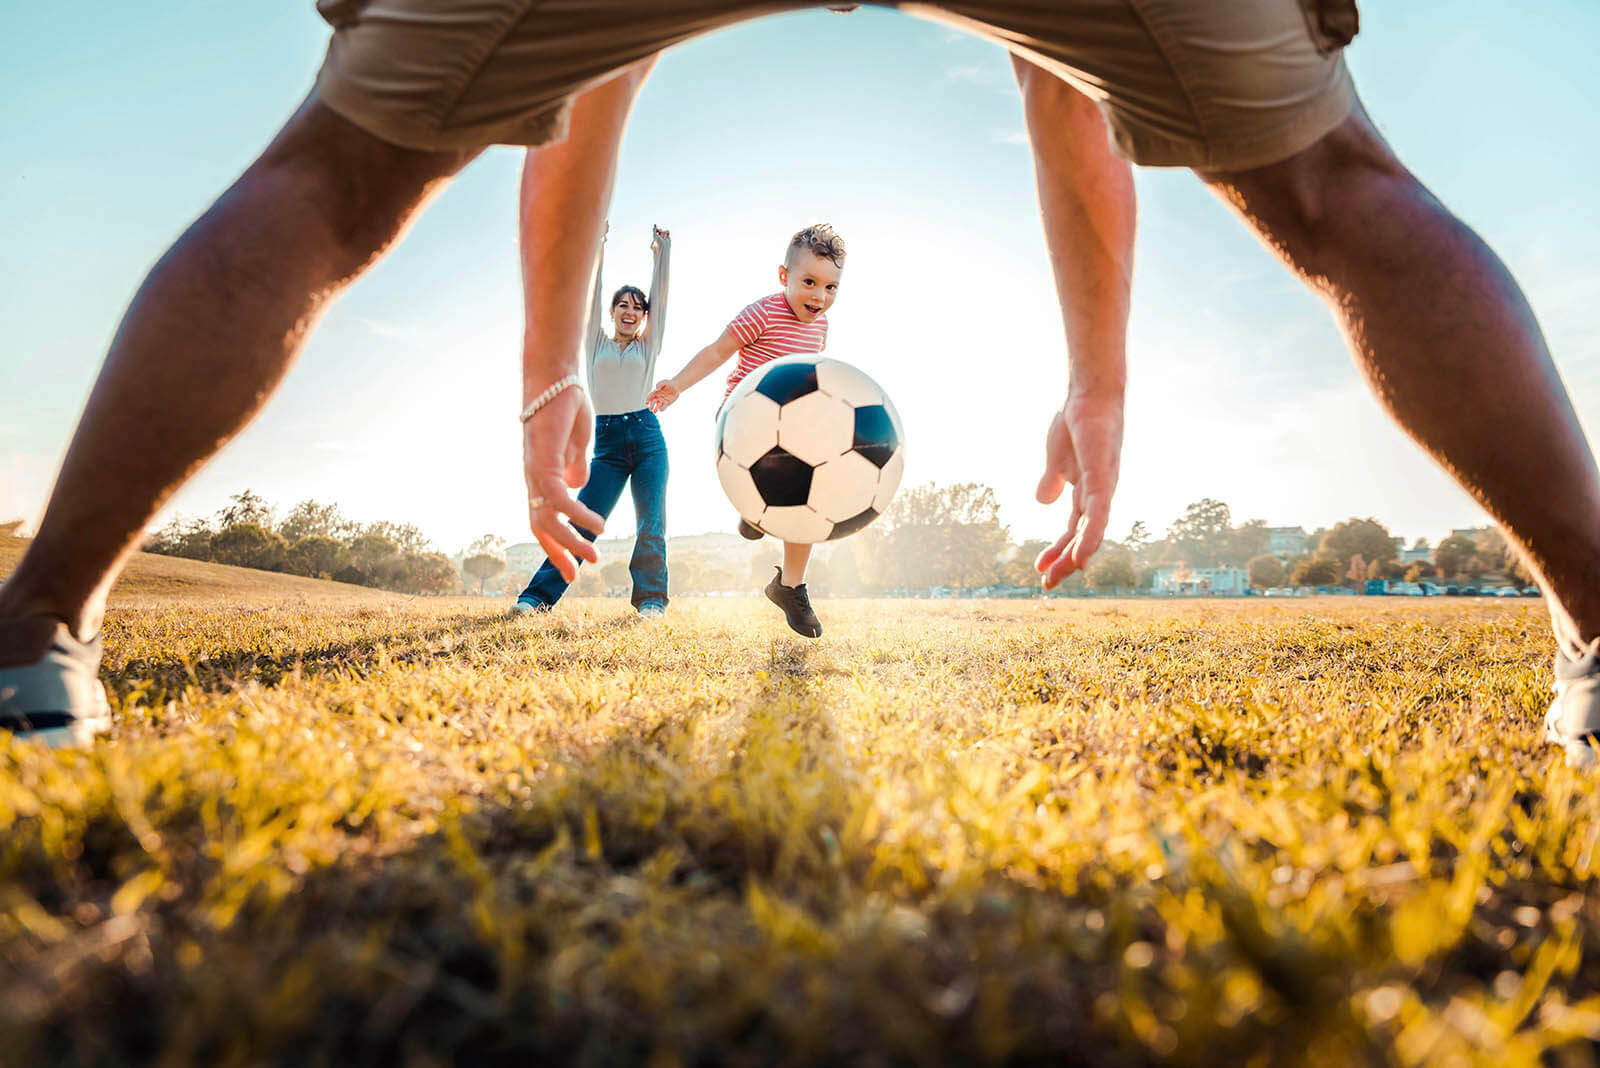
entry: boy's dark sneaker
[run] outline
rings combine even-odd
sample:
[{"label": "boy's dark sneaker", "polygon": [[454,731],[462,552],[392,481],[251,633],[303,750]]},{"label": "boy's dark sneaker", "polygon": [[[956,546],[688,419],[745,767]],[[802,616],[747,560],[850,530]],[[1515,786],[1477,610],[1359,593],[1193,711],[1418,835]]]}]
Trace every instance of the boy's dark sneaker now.
[{"label": "boy's dark sneaker", "polygon": [[761,540],[765,536],[762,531],[745,520],[741,518],[738,525],[738,533],[747,540]]},{"label": "boy's dark sneaker", "polygon": [[822,631],[822,624],[810,606],[806,583],[802,583],[794,587],[785,586],[781,582],[782,568],[775,568],[775,576],[765,589],[765,596],[784,611],[789,627],[798,634],[810,638],[820,637]]}]

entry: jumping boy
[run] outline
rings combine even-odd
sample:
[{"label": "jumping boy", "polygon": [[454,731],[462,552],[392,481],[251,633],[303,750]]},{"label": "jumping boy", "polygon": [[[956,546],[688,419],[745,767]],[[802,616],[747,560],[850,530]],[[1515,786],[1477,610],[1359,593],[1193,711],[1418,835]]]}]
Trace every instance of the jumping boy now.
[{"label": "jumping boy", "polygon": [[[846,254],[843,240],[826,224],[815,224],[794,234],[778,272],[781,291],[746,306],[717,339],[701,350],[675,375],[658,383],[645,403],[658,413],[736,353],[740,356],[727,380],[724,402],[737,384],[755,368],[784,356],[818,354],[826,348],[828,325],[826,313],[836,298]],[[804,577],[812,546],[785,541],[782,565],[765,589],[766,596],[784,612],[789,627],[803,637],[820,637],[822,626],[810,604]],[[754,541],[764,535],[741,518],[738,532]]]}]

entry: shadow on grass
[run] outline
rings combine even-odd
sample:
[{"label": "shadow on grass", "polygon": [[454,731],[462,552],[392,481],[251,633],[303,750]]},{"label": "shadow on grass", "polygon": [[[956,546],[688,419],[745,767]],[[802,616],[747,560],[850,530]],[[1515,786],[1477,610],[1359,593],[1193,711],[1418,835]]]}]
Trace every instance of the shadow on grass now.
[{"label": "shadow on grass", "polygon": [[[442,816],[439,829],[380,857],[351,851],[291,878],[279,852],[241,910],[225,924],[209,918],[207,906],[220,892],[197,819],[184,855],[195,870],[167,873],[174,891],[99,924],[76,951],[55,946],[6,964],[0,1015],[11,1053],[32,1063],[495,1064],[1137,1064],[1161,1061],[1137,1026],[1175,995],[1160,969],[1128,964],[1130,946],[1161,946],[1163,930],[1144,889],[1087,877],[1075,888],[1039,889],[994,871],[974,885],[942,885],[938,865],[859,831],[870,787],[852,774],[833,721],[786,700],[808,685],[801,673],[771,678],[768,693],[709,765],[686,765],[700,741],[692,723],[674,719],[636,730],[545,776],[521,797],[462,803]],[[1341,995],[1349,967],[1301,950],[1287,956],[1243,903],[1238,942],[1264,978],[1288,967],[1276,1006],[1214,1035],[1191,1034],[1186,1048],[1228,1064],[1265,1051],[1290,1064],[1312,1038],[1349,1038]],[[83,906],[40,866],[24,889],[65,919]],[[139,846],[124,832],[126,857],[96,860],[97,869],[129,873]],[[1184,968],[1239,966],[1240,961],[1194,959]]]}]

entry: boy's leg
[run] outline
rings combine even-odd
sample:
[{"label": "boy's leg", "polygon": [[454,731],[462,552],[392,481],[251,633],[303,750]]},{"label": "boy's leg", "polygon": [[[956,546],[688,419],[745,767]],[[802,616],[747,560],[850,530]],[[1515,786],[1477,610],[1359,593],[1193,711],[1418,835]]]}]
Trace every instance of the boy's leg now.
[{"label": "boy's leg", "polygon": [[1371,387],[1396,420],[1500,522],[1546,591],[1562,652],[1558,657],[1558,700],[1547,723],[1576,763],[1593,762],[1587,739],[1600,730],[1600,663],[1582,647],[1600,637],[1600,478],[1586,440],[1531,309],[1506,267],[1473,231],[1454,217],[1400,164],[1361,110],[1311,148],[1279,164],[1239,173],[1209,175],[1206,180],[1333,309]]},{"label": "boy's leg", "polygon": [[0,667],[29,662],[48,646],[59,620],[79,639],[93,639],[100,627],[106,594],[149,520],[176,488],[250,420],[280,381],[325,307],[390,246],[432,193],[474,156],[470,151],[426,152],[395,147],[363,131],[314,100],[308,100],[265,151],[151,270],[124,317],[71,443],[37,534],[17,568],[0,588]]},{"label": "boy's leg", "polygon": [[792,587],[804,583],[805,573],[813,547],[811,544],[783,542],[783,565],[781,575],[783,584]]},{"label": "boy's leg", "polygon": [[[624,484],[629,479],[629,467],[614,447],[611,434],[602,431],[597,437],[597,447],[589,469],[589,479],[578,495],[578,501],[608,519],[620,497]],[[532,602],[545,606],[553,606],[570,585],[547,557],[519,598],[519,603]],[[573,528],[586,540],[593,542],[599,534],[573,524]]]},{"label": "boy's leg", "polygon": [[630,563],[633,586],[632,603],[636,609],[653,602],[663,608],[668,604],[669,581],[665,529],[666,492],[669,470],[667,448],[653,413],[646,413],[637,444],[637,460],[633,471],[631,489],[637,520],[637,535]]}]

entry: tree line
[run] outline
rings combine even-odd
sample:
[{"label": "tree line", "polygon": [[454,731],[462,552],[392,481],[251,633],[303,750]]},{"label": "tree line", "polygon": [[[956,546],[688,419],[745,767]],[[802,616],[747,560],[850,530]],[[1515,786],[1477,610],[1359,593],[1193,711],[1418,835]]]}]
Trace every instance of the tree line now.
[{"label": "tree line", "polygon": [[382,521],[363,524],[344,518],[337,505],[305,500],[294,506],[279,520],[264,499],[248,489],[235,496],[211,518],[175,519],[146,539],[145,551],[197,560],[326,579],[413,594],[444,594],[461,590],[460,574],[447,556],[433,549],[425,535],[414,525]]},{"label": "tree line", "polygon": [[[1514,550],[1493,526],[1453,534],[1431,547],[1428,559],[1401,562],[1395,540],[1381,521],[1355,517],[1308,534],[1305,550],[1285,558],[1267,551],[1271,532],[1263,519],[1235,523],[1227,503],[1207,497],[1189,504],[1158,539],[1141,520],[1121,540],[1107,540],[1085,571],[1072,576],[1055,591],[1058,595],[1150,589],[1158,569],[1244,568],[1253,586],[1363,584],[1366,579],[1532,581]],[[463,550],[458,563],[434,549],[418,527],[385,521],[363,524],[346,519],[335,505],[302,500],[279,520],[264,499],[246,489],[209,519],[175,519],[148,539],[146,551],[420,594],[467,592],[515,594],[530,576],[507,571],[504,539],[487,533]],[[884,516],[854,537],[818,547],[807,580],[816,591],[834,596],[867,596],[945,588],[955,591],[1038,586],[1033,561],[1050,543],[1044,540],[1014,541],[993,489],[980,483],[928,484],[904,489]],[[765,584],[780,559],[777,545],[767,541],[754,548],[747,567],[695,552],[673,552],[670,569],[672,593],[740,593]],[[581,568],[571,591],[576,596],[600,596],[631,585],[625,559]],[[1424,538],[1413,548],[1430,548]]]}]

